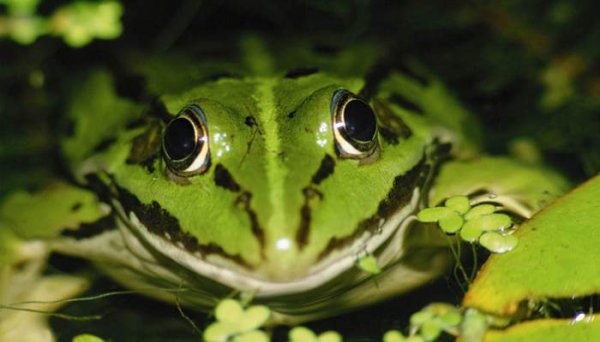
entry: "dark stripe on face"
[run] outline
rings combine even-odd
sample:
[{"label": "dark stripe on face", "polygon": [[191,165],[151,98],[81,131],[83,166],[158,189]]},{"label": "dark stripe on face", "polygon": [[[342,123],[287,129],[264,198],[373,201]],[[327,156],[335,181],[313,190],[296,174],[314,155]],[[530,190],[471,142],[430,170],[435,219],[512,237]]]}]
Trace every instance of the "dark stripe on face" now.
[{"label": "dark stripe on face", "polygon": [[423,115],[424,113],[423,109],[407,99],[402,95],[397,93],[393,93],[389,98],[389,101],[411,112],[413,112],[417,114]]},{"label": "dark stripe on face", "polygon": [[414,70],[415,68],[410,66],[405,62],[407,61],[402,61],[397,67],[398,70],[404,74],[410,77],[423,86],[427,86],[430,84],[430,80],[424,76],[419,74]]},{"label": "dark stripe on face", "polygon": [[311,183],[312,184],[302,190],[305,200],[303,205],[301,208],[301,218],[299,226],[297,230],[296,239],[299,249],[302,249],[308,241],[310,229],[311,213],[311,204],[312,202],[321,200],[323,197],[322,193],[312,186],[317,185],[333,174],[335,167],[335,159],[328,154],[326,154],[322,160],[319,168],[312,177]]},{"label": "dark stripe on face", "polygon": [[246,262],[241,256],[228,254],[219,246],[212,244],[200,245],[196,237],[182,230],[177,219],[164,209],[155,201],[149,204],[142,204],[137,197],[125,189],[117,187],[118,195],[120,202],[123,206],[125,212],[134,212],[142,224],[152,233],[170,241],[175,245],[181,243],[186,250],[192,253],[199,252],[204,257],[210,254],[216,254],[229,259],[244,267],[251,269],[251,265]]},{"label": "dark stripe on face", "polygon": [[430,166],[425,161],[425,156],[418,164],[405,174],[395,177],[393,184],[385,199],[381,201],[375,214],[359,223],[357,227],[351,235],[341,238],[331,238],[326,247],[321,253],[317,259],[321,260],[333,251],[344,247],[350,244],[357,238],[361,236],[366,231],[370,231],[374,233],[379,228],[381,219],[386,220],[398,210],[404,207],[410,202],[413,192],[416,187],[422,187],[426,180],[428,175]]},{"label": "dark stripe on face", "polygon": [[239,192],[241,189],[240,185],[236,182],[230,172],[221,164],[217,164],[214,171],[214,180],[216,185],[225,189],[235,192]]},{"label": "dark stripe on face", "polygon": [[322,193],[310,186],[302,190],[305,200],[303,205],[301,208],[301,220],[299,226],[297,230],[296,239],[299,249],[302,250],[308,241],[310,229],[311,215],[311,203],[314,203],[316,201],[320,201],[323,197]]},{"label": "dark stripe on face", "polygon": [[156,119],[147,119],[147,128],[144,132],[133,139],[128,157],[126,161],[127,164],[139,164],[146,167],[151,174],[154,170],[154,162],[159,157],[162,141],[162,123]]},{"label": "dark stripe on face", "polygon": [[365,84],[358,94],[362,98],[368,101],[375,95],[381,83],[389,74],[391,68],[388,63],[382,62],[374,65],[371,69],[367,74],[365,80]]},{"label": "dark stripe on face", "polygon": [[335,166],[335,159],[328,154],[327,153],[322,160],[319,168],[312,178],[312,183],[317,185],[327,178],[333,174]]},{"label": "dark stripe on face", "polygon": [[264,260],[265,254],[264,256],[265,236],[264,231],[261,227],[258,221],[255,211],[251,209],[250,203],[252,198],[252,194],[246,191],[245,191],[237,197],[235,204],[246,212],[250,220],[251,226],[251,230],[254,236],[255,236],[261,247],[261,255]]},{"label": "dark stripe on face", "polygon": [[395,114],[385,101],[378,98],[375,98],[373,102],[375,111],[379,122],[379,130],[382,138],[389,144],[394,145],[398,144],[401,139],[409,139],[413,134],[411,129],[402,119],[402,118]]},{"label": "dark stripe on face", "polygon": [[83,223],[76,230],[70,229],[63,229],[60,234],[61,236],[73,238],[76,240],[82,240],[94,237],[108,231],[116,230],[115,216],[111,215],[103,217],[96,221],[91,223]]}]

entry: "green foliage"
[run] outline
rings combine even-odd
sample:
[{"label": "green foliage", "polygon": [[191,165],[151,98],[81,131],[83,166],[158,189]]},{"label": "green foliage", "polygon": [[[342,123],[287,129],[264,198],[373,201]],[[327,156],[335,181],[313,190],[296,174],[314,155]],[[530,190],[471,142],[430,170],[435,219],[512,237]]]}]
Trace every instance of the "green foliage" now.
[{"label": "green foliage", "polygon": [[103,342],[104,340],[96,336],[89,334],[83,334],[77,336],[72,339],[72,342]]},{"label": "green foliage", "polygon": [[267,307],[258,305],[252,306],[244,309],[239,301],[231,299],[225,299],[218,304],[215,310],[215,316],[217,321],[208,326],[203,335],[204,341],[211,342],[227,341],[231,338],[234,342],[253,341],[259,342],[270,340],[265,332],[258,329],[268,321],[270,315],[270,311]]},{"label": "green foliage", "polygon": [[342,338],[340,334],[334,331],[327,331],[320,334],[316,334],[310,329],[306,327],[302,326],[298,326],[291,329],[289,333],[289,338],[290,342],[341,342]]},{"label": "green foliage", "polygon": [[512,225],[512,220],[507,214],[495,213],[496,208],[490,204],[482,204],[472,207],[471,206],[467,197],[463,196],[455,196],[446,200],[444,206],[423,209],[417,215],[417,219],[422,222],[437,222],[441,230],[448,234],[458,234],[462,240],[471,243],[479,242],[481,246],[495,253],[503,253],[512,250],[517,245],[518,240],[509,229]]},{"label": "green foliage", "polygon": [[53,13],[46,17],[36,13],[40,0],[1,0],[0,4],[4,4],[7,9],[7,14],[0,17],[0,37],[7,36],[19,44],[28,45],[33,43],[39,37],[45,35],[61,36],[66,44],[75,48],[85,46],[95,39],[114,39],[120,36],[122,31],[120,20],[123,10],[121,3],[112,0],[96,2],[88,1],[75,1],[57,8]]}]

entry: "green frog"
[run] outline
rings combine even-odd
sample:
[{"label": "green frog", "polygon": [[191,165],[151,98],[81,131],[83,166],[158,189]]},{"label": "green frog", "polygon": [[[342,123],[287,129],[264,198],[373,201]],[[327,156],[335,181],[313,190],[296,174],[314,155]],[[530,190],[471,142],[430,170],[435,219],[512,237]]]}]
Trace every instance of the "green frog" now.
[{"label": "green frog", "polygon": [[[0,248],[4,253],[0,263],[4,271],[0,292],[4,306],[33,299],[47,301],[47,311],[59,305],[52,300],[71,297],[84,290],[87,283],[78,276],[42,274],[49,253],[59,253],[87,259],[123,286],[166,301],[177,300],[187,307],[208,311],[222,298],[243,294],[272,309],[274,323],[295,323],[333,315],[410,291],[444,273],[454,261],[448,247],[456,242],[433,225],[416,222],[415,215],[422,208],[439,204],[451,196],[466,195],[474,203],[493,203],[506,212],[525,219],[567,188],[564,179],[549,170],[506,158],[485,156],[480,153],[481,134],[475,118],[438,80],[417,64],[380,63],[382,52],[365,44],[334,52],[311,48],[307,42],[275,47],[251,36],[241,41],[238,58],[226,62],[205,57],[200,53],[160,56],[131,55],[118,70],[100,68],[89,71],[75,89],[71,105],[66,109],[66,130],[60,146],[71,176],[69,182],[58,182],[37,193],[17,193],[7,199],[0,212]],[[42,317],[17,311],[0,311],[0,327],[26,327],[18,334],[49,334]],[[375,275],[357,266],[360,257],[373,256],[382,272]]]}]

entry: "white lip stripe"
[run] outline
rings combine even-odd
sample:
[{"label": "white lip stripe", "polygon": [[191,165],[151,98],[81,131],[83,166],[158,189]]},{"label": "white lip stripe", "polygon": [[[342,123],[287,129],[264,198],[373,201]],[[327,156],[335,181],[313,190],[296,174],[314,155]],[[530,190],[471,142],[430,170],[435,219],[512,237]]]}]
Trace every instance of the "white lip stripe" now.
[{"label": "white lip stripe", "polygon": [[[410,203],[392,215],[381,227],[381,233],[376,235],[366,232],[349,247],[340,254],[331,256],[320,262],[303,278],[296,280],[284,282],[277,282],[255,278],[246,270],[241,267],[237,270],[231,269],[231,261],[228,261],[227,268],[216,265],[223,258],[213,254],[210,258],[211,262],[204,261],[193,254],[150,232],[138,219],[133,212],[130,219],[116,200],[113,203],[121,219],[128,223],[128,227],[138,232],[153,248],[188,270],[201,276],[207,277],[230,287],[243,291],[253,292],[257,298],[268,297],[301,293],[317,287],[331,280],[342,273],[356,266],[357,257],[366,252],[372,254],[389,239],[395,239],[394,243],[388,244],[387,248],[395,248],[394,253],[381,252],[386,258],[387,262],[399,259],[403,253],[402,249],[404,232],[411,220],[406,220],[417,208],[420,190],[416,188],[413,192]],[[124,234],[135,234],[132,230],[124,229]]]}]

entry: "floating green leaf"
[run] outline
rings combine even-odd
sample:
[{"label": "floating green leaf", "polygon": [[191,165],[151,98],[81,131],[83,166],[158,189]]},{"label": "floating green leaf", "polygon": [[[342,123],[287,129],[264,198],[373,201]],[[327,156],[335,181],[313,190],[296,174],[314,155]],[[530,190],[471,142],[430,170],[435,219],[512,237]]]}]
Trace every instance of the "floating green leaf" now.
[{"label": "floating green leaf", "polygon": [[104,342],[104,340],[96,336],[89,334],[82,334],[75,336],[72,340],[72,342]]},{"label": "floating green leaf", "polygon": [[483,231],[492,231],[499,230],[510,227],[512,225],[512,221],[508,215],[496,213],[492,213],[494,214],[483,215],[475,217],[465,223],[464,229],[468,226],[475,226],[479,227]]},{"label": "floating green leaf", "polygon": [[318,335],[308,328],[303,326],[297,326],[292,328],[288,334],[290,342],[341,342],[342,338],[340,334],[334,331],[327,331],[322,333]]},{"label": "floating green leaf", "polygon": [[446,217],[439,220],[439,225],[442,230],[446,233],[450,234],[455,233],[460,230],[463,225],[464,221],[462,217],[458,214],[454,214]]},{"label": "floating green leaf", "polygon": [[452,209],[456,211],[461,214],[465,214],[471,208],[470,203],[468,197],[464,196],[455,196],[450,198],[445,201],[445,207]]},{"label": "floating green leaf", "polygon": [[483,228],[475,223],[471,223],[474,221],[467,221],[467,222],[462,228],[460,231],[460,238],[467,242],[473,242],[477,241],[477,240],[483,232]]},{"label": "floating green leaf", "polygon": [[365,271],[372,274],[378,274],[382,271],[381,270],[377,264],[377,260],[374,256],[370,255],[366,255],[364,256],[359,258],[358,263],[359,268],[360,268]]},{"label": "floating green leaf", "polygon": [[449,208],[445,207],[435,207],[431,208],[426,208],[420,211],[417,215],[417,219],[422,222],[436,222],[440,220],[449,216],[455,215],[456,213],[455,211]]},{"label": "floating green leaf", "polygon": [[496,232],[491,231],[485,233],[480,237],[479,242],[482,246],[491,251],[495,253],[504,253],[510,251],[514,249],[518,243],[518,239],[512,235],[502,235]]},{"label": "floating green leaf", "polygon": [[523,301],[529,302],[549,298],[569,298],[600,293],[600,269],[597,262],[600,258],[600,234],[598,234],[598,222],[600,222],[600,176],[596,176],[573,191],[555,201],[522,225],[514,234],[519,240],[519,246],[509,253],[491,256],[479,273],[466,295],[463,304],[499,316],[510,316],[517,313]]},{"label": "floating green leaf", "polygon": [[482,204],[473,207],[464,216],[465,220],[470,220],[479,216],[493,213],[496,209],[495,205],[489,204]]}]

